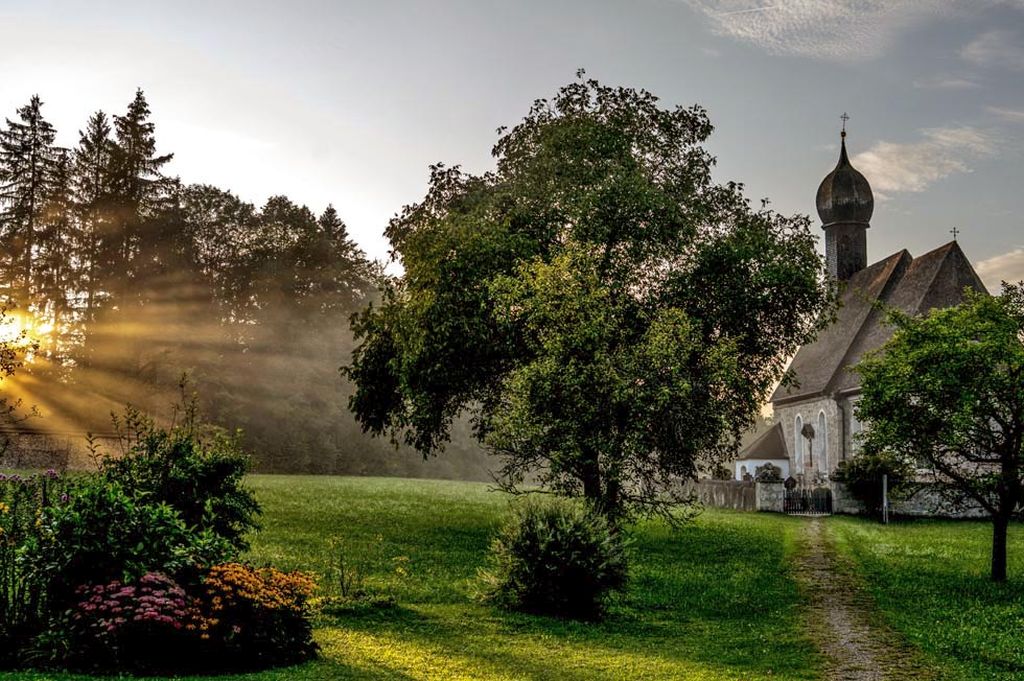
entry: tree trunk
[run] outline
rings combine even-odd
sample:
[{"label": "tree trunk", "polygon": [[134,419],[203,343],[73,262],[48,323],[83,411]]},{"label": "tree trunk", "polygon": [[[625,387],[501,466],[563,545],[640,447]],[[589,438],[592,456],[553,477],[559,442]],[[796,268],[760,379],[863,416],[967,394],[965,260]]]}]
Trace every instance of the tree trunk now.
[{"label": "tree trunk", "polygon": [[1009,518],[1001,514],[993,516],[993,532],[991,566],[991,579],[999,583],[1007,580],[1007,534],[1009,522]]},{"label": "tree trunk", "polygon": [[581,478],[583,486],[583,495],[586,501],[595,509],[600,509],[603,499],[603,492],[597,452],[586,452],[582,464]]}]

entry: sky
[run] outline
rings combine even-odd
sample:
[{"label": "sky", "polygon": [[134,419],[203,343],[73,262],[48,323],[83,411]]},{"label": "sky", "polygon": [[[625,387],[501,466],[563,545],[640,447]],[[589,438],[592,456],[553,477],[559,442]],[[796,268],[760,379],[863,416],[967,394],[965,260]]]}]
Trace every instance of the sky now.
[{"label": "sky", "polygon": [[160,150],[176,154],[169,171],[187,182],[213,183],[257,204],[282,193],[318,212],[333,202],[359,244],[374,258],[387,258],[387,219],[425,194],[429,164],[442,161],[479,173],[494,166],[490,153],[498,127],[517,123],[536,98],[550,96],[581,69],[606,84],[646,88],[668,106],[702,104],[717,128],[707,146],[717,158],[716,180],[743,182],[752,201],[768,198],[776,211],[813,215],[816,187],[837,161],[841,113],[848,112],[848,147],[854,164],[872,184],[877,200],[868,240],[870,262],[905,248],[916,256],[947,242],[957,226],[961,245],[993,291],[1001,279],[1024,279],[1024,0],[462,0],[220,1],[76,2],[0,0],[0,116],[10,116],[38,92],[63,145],[74,145],[88,115],[98,109],[120,114],[140,86],[151,104]]}]

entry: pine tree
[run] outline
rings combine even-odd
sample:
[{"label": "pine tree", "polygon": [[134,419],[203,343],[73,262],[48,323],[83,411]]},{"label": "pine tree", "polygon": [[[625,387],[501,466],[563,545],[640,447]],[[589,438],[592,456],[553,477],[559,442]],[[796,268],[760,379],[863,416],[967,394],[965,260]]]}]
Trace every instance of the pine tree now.
[{"label": "pine tree", "polygon": [[172,159],[173,154],[156,155],[155,125],[149,120],[150,110],[142,90],[138,89],[124,116],[114,116],[114,143],[112,150],[110,181],[113,227],[120,246],[111,270],[123,295],[134,274],[133,268],[140,243],[145,221],[153,216],[167,192],[168,180],[161,175],[161,168]]},{"label": "pine tree", "polygon": [[354,309],[361,303],[371,288],[371,271],[365,254],[350,237],[346,226],[332,205],[328,205],[318,220],[319,232],[314,253],[318,256],[310,268],[318,278],[318,289],[321,294],[320,311],[325,312]]},{"label": "pine tree", "polygon": [[72,182],[75,206],[81,237],[76,255],[82,269],[81,284],[83,288],[84,319],[88,323],[94,319],[94,314],[104,295],[99,274],[114,261],[110,250],[115,253],[120,250],[111,242],[116,242],[111,229],[111,173],[113,145],[109,120],[103,111],[97,111],[88,120],[85,130],[79,132],[79,143],[73,157]]},{"label": "pine tree", "polygon": [[0,134],[0,237],[7,246],[3,264],[5,284],[8,293],[26,308],[33,306],[36,286],[33,267],[41,218],[46,198],[50,193],[56,157],[54,146],[56,132],[53,126],[44,119],[41,110],[43,103],[38,95],[34,95],[28,104],[18,109],[16,122],[7,118],[6,127]]},{"label": "pine tree", "polygon": [[318,224],[323,231],[328,237],[332,238],[336,235],[342,236],[347,239],[347,227],[341,219],[333,205],[329,204],[318,219]]},{"label": "pine tree", "polygon": [[77,288],[76,260],[73,255],[79,241],[78,225],[74,218],[74,212],[71,182],[71,151],[58,147],[40,222],[40,228],[37,235],[36,272],[39,299],[35,316],[49,325],[52,331],[44,338],[39,338],[44,354],[59,364],[61,352],[58,340],[70,340],[71,334],[68,325],[72,312],[72,298]]}]

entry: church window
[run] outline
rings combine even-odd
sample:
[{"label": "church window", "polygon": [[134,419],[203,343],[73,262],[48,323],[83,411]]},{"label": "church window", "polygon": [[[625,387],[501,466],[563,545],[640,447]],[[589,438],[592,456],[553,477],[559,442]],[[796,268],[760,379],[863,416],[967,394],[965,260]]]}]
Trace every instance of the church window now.
[{"label": "church window", "polygon": [[804,451],[804,447],[803,443],[804,437],[802,432],[803,428],[803,423],[801,415],[797,414],[795,418],[794,427],[794,437],[795,463],[799,472],[803,467]]},{"label": "church window", "polygon": [[818,422],[815,442],[817,446],[819,463],[823,471],[828,472],[829,468],[827,427],[826,416],[822,409],[818,415]]},{"label": "church window", "polygon": [[858,453],[860,449],[860,438],[858,437],[863,430],[863,426],[856,416],[856,403],[855,401],[850,404],[850,420],[851,452]]}]

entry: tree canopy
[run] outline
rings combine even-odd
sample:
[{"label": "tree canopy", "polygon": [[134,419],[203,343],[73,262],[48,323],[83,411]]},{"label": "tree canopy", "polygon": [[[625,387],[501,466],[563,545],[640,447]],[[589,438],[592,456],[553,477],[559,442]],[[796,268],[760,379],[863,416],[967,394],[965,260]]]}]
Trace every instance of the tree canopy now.
[{"label": "tree canopy", "polygon": [[387,289],[383,301],[353,320],[359,343],[347,372],[357,386],[350,405],[366,430],[403,439],[427,455],[441,449],[459,412],[472,411],[477,436],[503,458],[502,481],[513,489],[528,476],[561,493],[583,496],[608,515],[663,508],[670,491],[733,449],[739,432],[751,422],[772,387],[784,374],[785,360],[829,318],[833,296],[805,216],[783,217],[764,207],[752,209],[739,184],[712,182],[713,159],[703,147],[713,127],[700,106],[666,108],[649,92],[608,86],[581,77],[550,98],[536,101],[521,124],[501,132],[493,151],[497,169],[477,176],[440,164],[432,167],[427,196],[392,219],[386,233],[406,274]]},{"label": "tree canopy", "polygon": [[994,580],[1006,579],[1006,538],[1008,522],[1024,510],[1024,285],[1004,285],[1001,297],[969,292],[963,305],[934,311],[920,319],[890,310],[889,319],[896,329],[892,339],[857,367],[862,376],[863,397],[858,401],[857,417],[870,425],[862,439],[865,452],[889,452],[918,467],[942,488],[975,501],[991,515],[994,527],[991,573]]}]

